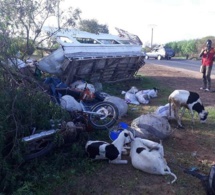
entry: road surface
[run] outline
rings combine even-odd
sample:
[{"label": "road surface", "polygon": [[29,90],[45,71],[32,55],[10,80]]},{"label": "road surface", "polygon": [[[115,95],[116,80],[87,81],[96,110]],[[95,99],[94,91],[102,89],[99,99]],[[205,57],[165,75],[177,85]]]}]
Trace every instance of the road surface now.
[{"label": "road surface", "polygon": [[[199,72],[201,61],[199,60],[189,60],[179,59],[163,60],[149,59],[144,61],[146,62],[144,63],[149,64],[155,64],[167,66],[172,67],[178,68],[182,68],[188,70]],[[213,67],[212,72],[213,75],[215,75],[215,67]]]}]

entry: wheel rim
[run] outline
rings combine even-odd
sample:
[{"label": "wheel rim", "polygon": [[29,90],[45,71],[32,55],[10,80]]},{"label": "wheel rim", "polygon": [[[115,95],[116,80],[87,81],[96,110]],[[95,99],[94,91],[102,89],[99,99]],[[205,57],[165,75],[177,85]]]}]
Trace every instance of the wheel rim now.
[{"label": "wheel rim", "polygon": [[103,103],[101,104],[96,106],[91,110],[102,115],[98,115],[90,114],[89,116],[89,120],[91,124],[94,128],[99,129],[108,128],[112,126],[116,123],[118,116],[118,112],[117,112],[115,107],[112,105],[108,103]]},{"label": "wheel rim", "polygon": [[30,160],[44,155],[48,153],[53,147],[53,140],[47,139],[43,139],[39,140],[33,141],[29,143],[28,142],[25,146],[24,153],[24,159],[26,160]]}]

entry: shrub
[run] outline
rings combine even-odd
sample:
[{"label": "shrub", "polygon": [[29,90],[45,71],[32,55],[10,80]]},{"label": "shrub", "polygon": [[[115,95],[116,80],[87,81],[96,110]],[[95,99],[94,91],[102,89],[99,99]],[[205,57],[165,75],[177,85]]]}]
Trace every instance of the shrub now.
[{"label": "shrub", "polygon": [[1,107],[0,112],[0,171],[0,189],[6,191],[10,188],[10,191],[17,186],[19,182],[17,178],[22,177],[22,174],[17,170],[22,163],[24,163],[21,151],[21,144],[20,138],[24,136],[30,135],[33,128],[35,128],[38,130],[50,129],[50,119],[57,120],[63,120],[67,121],[69,118],[69,114],[58,106],[51,102],[49,96],[45,93],[37,88],[29,87],[19,87],[14,88],[4,87],[0,92],[0,103]]}]

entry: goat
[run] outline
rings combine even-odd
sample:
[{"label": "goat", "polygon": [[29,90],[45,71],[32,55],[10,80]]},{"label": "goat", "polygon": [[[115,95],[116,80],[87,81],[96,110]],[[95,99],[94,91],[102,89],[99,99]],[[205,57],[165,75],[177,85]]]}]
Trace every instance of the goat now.
[{"label": "goat", "polygon": [[134,86],[130,88],[130,91],[129,89],[126,93],[126,91],[122,91],[121,94],[125,94],[125,100],[127,104],[133,104],[138,105],[140,104],[136,96],[136,94],[138,91],[138,89]]},{"label": "goat", "polygon": [[147,94],[149,98],[154,98],[158,96],[158,88],[154,87],[152,89],[144,90],[142,90],[143,95],[144,94]]},{"label": "goat", "polygon": [[149,104],[150,100],[150,98],[148,94],[144,93],[144,90],[140,90],[142,91],[138,91],[136,94],[136,97],[138,101],[142,104]]},{"label": "goat", "polygon": [[[201,123],[205,123],[208,115],[208,112],[206,112],[202,102],[198,93],[185,90],[174,90],[169,96],[168,101],[170,105],[169,108],[169,116],[171,116],[171,107],[173,107],[174,115],[180,128],[184,128],[183,127],[181,123],[181,120],[184,114],[186,108],[190,110],[192,118],[192,123],[194,123],[194,112],[192,111],[196,111],[198,113],[199,117]],[[179,115],[179,109],[182,108],[182,112],[180,118]]]},{"label": "goat", "polygon": [[177,176],[173,173],[171,171],[167,164],[167,163],[164,157],[164,150],[162,144],[157,143],[149,140],[136,137],[131,143],[131,148],[130,152],[131,162],[134,168],[138,169],[145,172],[152,174],[165,175],[171,175],[175,178],[170,182],[173,183],[177,180]]},{"label": "goat", "polygon": [[126,164],[129,162],[126,160],[122,160],[121,157],[122,152],[126,151],[125,150],[124,145],[130,143],[134,138],[133,133],[125,129],[119,134],[119,135],[116,140],[114,140],[111,144],[104,141],[92,141],[90,140],[86,143],[85,148],[86,152],[88,153],[89,157],[96,160],[99,159],[109,159],[109,163],[116,164]]}]

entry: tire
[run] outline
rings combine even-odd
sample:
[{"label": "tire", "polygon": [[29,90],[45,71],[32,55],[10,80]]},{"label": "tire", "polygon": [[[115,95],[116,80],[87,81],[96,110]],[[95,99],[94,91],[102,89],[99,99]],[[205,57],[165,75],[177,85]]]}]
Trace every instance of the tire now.
[{"label": "tire", "polygon": [[162,58],[162,56],[160,55],[158,55],[157,60],[161,60]]},{"label": "tire", "polygon": [[53,141],[55,140],[48,138],[46,138],[42,139],[36,140],[25,144],[24,148],[23,157],[26,161],[34,159],[45,155],[51,151],[55,146],[54,142]]},{"label": "tire", "polygon": [[88,118],[89,120],[89,124],[94,128],[99,130],[103,129],[107,129],[111,127],[117,122],[119,114],[118,111],[117,107],[112,103],[110,102],[100,102],[96,104],[91,108],[91,112],[100,113],[105,115],[101,116],[93,114],[89,114]]}]

